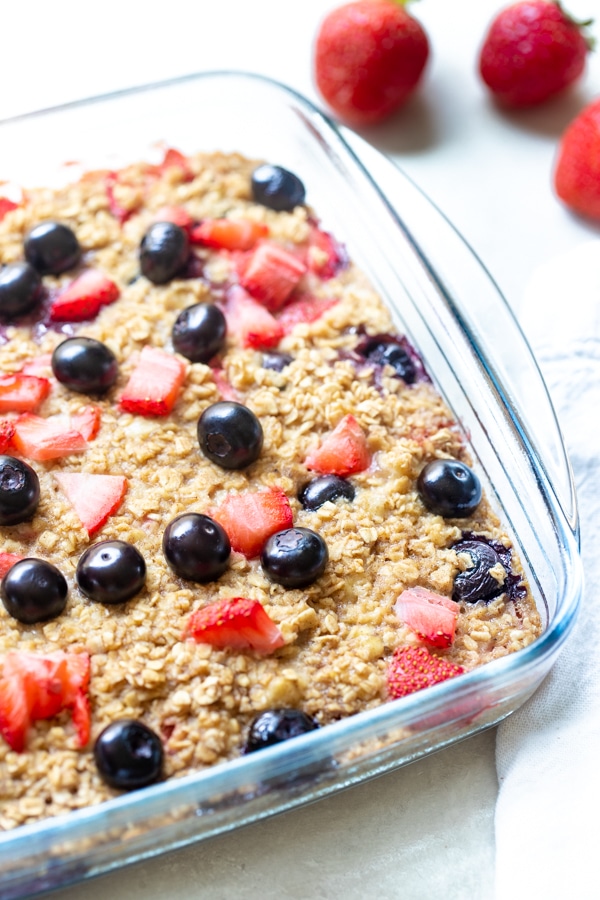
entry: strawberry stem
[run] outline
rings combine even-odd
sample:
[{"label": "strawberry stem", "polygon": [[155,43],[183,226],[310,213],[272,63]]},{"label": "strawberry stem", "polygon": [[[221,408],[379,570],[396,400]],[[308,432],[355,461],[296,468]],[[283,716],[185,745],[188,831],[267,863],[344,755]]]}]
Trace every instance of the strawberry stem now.
[{"label": "strawberry stem", "polygon": [[570,23],[581,31],[589,51],[595,50],[596,44],[595,38],[591,35],[585,32],[594,22],[593,17],[585,20],[578,20],[574,17],[565,9],[560,0],[554,0],[555,4],[568,22]]}]

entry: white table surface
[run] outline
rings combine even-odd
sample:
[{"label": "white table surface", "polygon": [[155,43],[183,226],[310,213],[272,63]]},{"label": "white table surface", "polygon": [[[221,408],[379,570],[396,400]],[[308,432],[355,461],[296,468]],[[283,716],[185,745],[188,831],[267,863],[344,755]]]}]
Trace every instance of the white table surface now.
[{"label": "white table surface", "polygon": [[[440,888],[449,900],[485,900],[494,896],[494,809],[497,787],[494,757],[495,734],[492,730],[402,769],[320,803],[59,892],[63,900],[154,900],[188,898],[320,898],[429,900]],[[423,87],[407,108],[390,122],[362,133],[367,140],[398,163],[452,220],[480,256],[517,312],[525,285],[539,265],[598,234],[599,229],[572,217],[554,198],[551,188],[551,170],[559,134],[578,110],[600,92],[600,55],[591,56],[582,86],[560,100],[528,114],[501,114],[488,100],[476,72],[477,52],[486,26],[501,3],[496,0],[424,0],[412,8],[430,35],[432,54]],[[320,17],[337,3],[326,0],[255,0],[147,2],[106,0],[93,6],[72,0],[5,4],[2,17],[0,118],[99,93],[195,71],[234,69],[263,73],[288,84],[319,102],[311,79],[311,46]],[[569,10],[583,18],[598,12],[596,0],[569,0]]]}]

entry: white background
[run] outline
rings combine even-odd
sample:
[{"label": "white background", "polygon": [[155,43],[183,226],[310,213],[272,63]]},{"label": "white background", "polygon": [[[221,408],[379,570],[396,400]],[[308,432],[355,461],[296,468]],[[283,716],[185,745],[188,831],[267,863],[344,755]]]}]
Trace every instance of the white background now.
[{"label": "white background", "polygon": [[[450,899],[485,900],[493,896],[494,859],[493,816],[497,788],[492,731],[378,780],[310,807],[60,893],[67,900],[190,898],[361,898],[369,897],[427,900],[439,889]],[[599,235],[600,229],[571,216],[552,195],[551,174],[558,138],[567,123],[584,104],[600,93],[600,57],[591,56],[583,83],[564,97],[530,113],[502,114],[489,100],[476,72],[477,55],[487,23],[502,4],[494,0],[422,0],[411,8],[429,33],[432,54],[422,88],[406,109],[385,125],[362,134],[404,169],[456,225],[483,260],[517,312],[525,287],[537,268],[557,254]],[[95,4],[66,0],[18,2],[3,3],[0,63],[0,118],[99,93],[196,71],[232,69],[265,73],[318,100],[311,78],[311,47],[320,18],[336,4],[325,0],[235,0],[206,2],[110,0]],[[569,10],[583,18],[600,14],[599,0],[569,0]],[[30,152],[44,153],[42,142]]]}]

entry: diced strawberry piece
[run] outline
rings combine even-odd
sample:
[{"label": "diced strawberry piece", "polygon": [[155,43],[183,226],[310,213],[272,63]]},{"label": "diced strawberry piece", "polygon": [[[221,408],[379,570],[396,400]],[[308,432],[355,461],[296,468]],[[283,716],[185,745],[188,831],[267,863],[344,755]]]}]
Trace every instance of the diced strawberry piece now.
[{"label": "diced strawberry piece", "polygon": [[87,446],[87,441],[83,434],[72,425],[71,417],[59,415],[45,418],[28,413],[24,413],[17,418],[14,423],[14,433],[12,437],[12,445],[26,458],[41,461],[57,458],[85,450]]},{"label": "diced strawberry piece", "polygon": [[183,175],[185,181],[191,181],[194,177],[194,172],[190,165],[189,160],[179,151],[173,148],[168,148],[165,153],[160,169],[163,171],[173,168],[180,169]]},{"label": "diced strawberry piece", "polygon": [[241,285],[254,297],[264,304],[271,311],[279,310],[300,282],[307,270],[306,265],[295,255],[274,243],[266,241],[259,245],[241,268],[239,276]]},{"label": "diced strawberry piece", "polygon": [[257,242],[268,234],[268,227],[262,223],[249,220],[237,220],[223,218],[219,219],[205,219],[192,229],[190,236],[192,243],[220,249],[245,251],[253,248]]},{"label": "diced strawberry piece", "polygon": [[101,418],[101,411],[99,407],[93,406],[85,406],[77,413],[72,415],[70,418],[72,428],[79,432],[87,441],[92,440],[97,434],[99,429]]},{"label": "diced strawberry piece", "polygon": [[210,644],[216,648],[252,649],[261,654],[268,654],[284,645],[285,640],[278,627],[269,616],[259,601],[239,597],[208,605],[191,615],[187,624],[187,633],[197,642]]},{"label": "diced strawberry piece", "polygon": [[17,208],[18,204],[15,203],[8,198],[0,197],[0,222],[4,218],[7,213],[12,210]]},{"label": "diced strawberry piece", "polygon": [[120,406],[124,411],[145,416],[165,416],[171,412],[186,376],[186,366],[180,359],[158,348],[145,346],[140,355],[139,360],[131,375],[120,399]]},{"label": "diced strawberry piece", "polygon": [[291,527],[293,523],[293,515],[288,498],[282,490],[274,488],[269,490],[227,494],[220,506],[210,511],[210,515],[222,525],[228,535],[232,549],[243,554],[248,558],[257,556],[270,536],[277,532]]},{"label": "diced strawberry piece", "polygon": [[4,577],[4,576],[15,563],[24,558],[21,555],[13,553],[4,552],[0,552],[0,579]]},{"label": "diced strawberry piece", "polygon": [[60,472],[54,474],[56,479],[83,526],[91,536],[99,530],[107,520],[118,508],[127,490],[127,480],[124,476],[114,475]]},{"label": "diced strawberry piece", "polygon": [[223,400],[239,402],[240,398],[239,394],[227,380],[222,369],[212,368],[211,371],[215,384],[220,395]]},{"label": "diced strawberry piece", "polygon": [[424,647],[400,647],[394,653],[387,672],[387,686],[390,697],[396,699],[464,673],[463,667],[433,655]]},{"label": "diced strawberry piece", "polygon": [[281,325],[264,306],[251,298],[242,288],[235,287],[230,290],[225,312],[227,321],[227,330],[238,342],[242,347],[251,348],[267,348],[276,346],[282,338],[284,333]]},{"label": "diced strawberry piece", "polygon": [[48,353],[30,359],[24,363],[20,371],[23,374],[41,377],[49,377],[53,375],[51,366],[52,354]]},{"label": "diced strawberry piece", "polygon": [[11,419],[0,420],[0,453],[6,453],[12,445],[15,429],[15,421]]},{"label": "diced strawberry piece", "polygon": [[114,189],[118,179],[118,172],[112,171],[108,171],[105,177],[105,186],[107,197],[109,210],[114,217],[118,220],[121,225],[125,223],[136,210],[135,208],[126,208],[120,204],[116,197]]},{"label": "diced strawberry piece", "polygon": [[320,446],[311,451],[306,457],[305,462],[306,467],[322,474],[334,474],[342,477],[363,471],[370,465],[371,457],[367,444],[366,436],[360,425],[352,415],[346,415],[330,433],[325,437]]},{"label": "diced strawberry piece", "polygon": [[90,679],[90,659],[88,653],[73,653],[58,651],[44,656],[23,651],[11,651],[2,659],[0,681],[0,733],[14,751],[20,752],[24,749],[28,729],[32,723],[38,720],[51,718],[66,709],[72,710],[80,748],[86,745],[90,733],[90,713],[87,693]]},{"label": "diced strawberry piece", "polygon": [[394,610],[399,619],[411,628],[429,646],[440,648],[448,648],[454,641],[456,624],[460,608],[459,604],[448,598],[421,587],[413,587],[402,592],[394,605]]},{"label": "diced strawberry piece", "polygon": [[170,222],[177,225],[187,231],[191,230],[194,223],[194,220],[185,208],[178,206],[165,206],[158,211],[154,217],[154,222]]},{"label": "diced strawberry piece", "polygon": [[310,324],[318,319],[338,302],[338,298],[322,298],[306,295],[285,305],[278,318],[279,323],[285,334],[289,334],[297,324]]},{"label": "diced strawberry piece", "polygon": [[329,233],[322,230],[316,226],[312,226],[309,238],[307,258],[308,268],[322,279],[327,280],[336,276],[347,263],[347,257],[344,247]]},{"label": "diced strawberry piece", "polygon": [[47,396],[50,390],[51,385],[48,379],[20,373],[0,375],[0,413],[9,412],[30,412],[36,409]]},{"label": "diced strawberry piece", "polygon": [[102,306],[111,304],[117,300],[120,295],[119,287],[101,272],[92,268],[84,272],[67,286],[55,299],[50,310],[50,321],[71,322],[77,322],[93,319],[99,312]]}]

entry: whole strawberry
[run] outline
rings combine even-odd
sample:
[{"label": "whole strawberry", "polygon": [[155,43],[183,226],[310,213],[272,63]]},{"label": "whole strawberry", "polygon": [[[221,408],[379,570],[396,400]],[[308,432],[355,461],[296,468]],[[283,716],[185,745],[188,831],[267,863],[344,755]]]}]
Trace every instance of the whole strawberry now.
[{"label": "whole strawberry", "polygon": [[548,0],[523,0],[499,12],[491,25],[480,52],[479,69],[483,80],[499,102],[508,107],[524,107],[536,105],[559,93],[578,79],[584,70],[587,53],[591,45],[583,30],[590,22],[576,23],[564,10],[559,3]]},{"label": "whole strawberry", "polygon": [[557,195],[566,205],[579,214],[600,221],[600,97],[587,106],[569,125],[561,138],[554,173],[554,185]]},{"label": "whole strawberry", "polygon": [[405,10],[401,0],[355,0],[330,12],[321,24],[315,41],[314,70],[316,86],[326,102],[339,117],[351,124],[360,126],[378,122],[388,117],[406,102],[419,83],[429,55],[429,45],[427,36],[421,25]]}]

